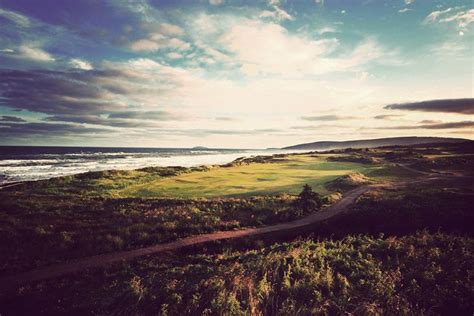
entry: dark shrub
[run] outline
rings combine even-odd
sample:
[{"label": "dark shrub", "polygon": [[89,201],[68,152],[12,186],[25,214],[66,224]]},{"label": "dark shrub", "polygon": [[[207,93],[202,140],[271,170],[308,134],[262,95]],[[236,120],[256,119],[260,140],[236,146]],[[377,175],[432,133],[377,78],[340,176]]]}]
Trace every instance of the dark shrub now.
[{"label": "dark shrub", "polygon": [[300,212],[304,213],[308,213],[320,209],[323,203],[321,198],[319,194],[318,193],[313,191],[311,187],[307,184],[303,185],[303,189],[299,195],[297,200],[296,201],[296,206]]}]

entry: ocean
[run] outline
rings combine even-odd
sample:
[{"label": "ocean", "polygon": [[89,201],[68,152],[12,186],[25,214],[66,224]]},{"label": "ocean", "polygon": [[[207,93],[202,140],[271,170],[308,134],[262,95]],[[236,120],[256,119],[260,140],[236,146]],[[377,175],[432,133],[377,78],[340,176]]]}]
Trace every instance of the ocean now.
[{"label": "ocean", "polygon": [[0,146],[0,184],[12,183],[22,181],[31,181],[93,171],[114,170],[127,170],[153,166],[182,166],[186,167],[203,165],[224,164],[244,156],[265,155],[284,152],[279,150],[216,149],[200,148],[130,148],[86,147]]}]

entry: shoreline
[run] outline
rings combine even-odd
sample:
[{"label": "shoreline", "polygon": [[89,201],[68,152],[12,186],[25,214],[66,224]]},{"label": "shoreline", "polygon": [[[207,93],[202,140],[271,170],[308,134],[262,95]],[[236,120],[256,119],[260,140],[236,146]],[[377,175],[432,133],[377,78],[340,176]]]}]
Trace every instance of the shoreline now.
[{"label": "shoreline", "polygon": [[[226,168],[239,161],[246,163],[251,163],[255,161],[251,161],[247,162],[246,160],[252,160],[256,158],[261,158],[265,159],[272,158],[276,156],[286,155],[315,153],[317,151],[311,150],[292,150],[290,151],[282,150],[281,154],[276,152],[265,154],[259,154],[264,152],[252,153],[248,156],[242,155],[227,162],[214,164],[211,163],[207,164],[199,164],[187,166],[177,165],[168,165],[164,166],[160,165],[153,165],[136,168],[126,169],[115,169],[91,170],[87,171],[61,175],[45,178],[30,180],[16,181],[1,183],[0,181],[0,190],[10,187],[17,186],[23,184],[33,183],[52,180],[70,176],[76,176],[113,171],[116,172],[139,171],[149,168],[182,168],[187,169],[210,168],[217,167],[222,168]],[[323,151],[317,153],[325,153]]]}]

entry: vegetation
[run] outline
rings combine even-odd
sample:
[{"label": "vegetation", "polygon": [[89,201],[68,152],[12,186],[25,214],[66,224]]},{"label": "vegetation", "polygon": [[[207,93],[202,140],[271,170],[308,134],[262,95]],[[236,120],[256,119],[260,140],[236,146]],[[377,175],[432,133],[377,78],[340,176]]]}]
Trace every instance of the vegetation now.
[{"label": "vegetation", "polygon": [[1,200],[0,227],[0,252],[8,255],[0,258],[0,275],[60,261],[103,253],[140,247],[167,242],[183,237],[218,231],[265,225],[288,221],[303,216],[309,212],[302,212],[293,206],[295,197],[286,195],[278,197],[258,197],[243,199],[188,200],[174,199],[98,199],[94,198],[70,199],[62,197],[17,195],[15,199]]},{"label": "vegetation", "polygon": [[193,168],[172,167],[168,168],[149,168],[127,171],[111,171],[97,172],[59,178],[41,182],[41,186],[33,183],[22,188],[30,193],[54,195],[72,195],[84,197],[137,198],[213,198],[263,196],[283,194],[298,194],[304,184],[308,184],[321,194],[329,193],[325,187],[325,183],[344,175],[356,172],[368,172],[384,167],[380,165],[371,165],[349,162],[335,162],[327,161],[327,157],[311,155],[289,155],[282,158],[278,154],[277,157],[269,156],[265,159],[260,156],[252,158],[237,159],[234,163],[222,166],[216,166]]},{"label": "vegetation", "polygon": [[[0,252],[10,254],[0,260],[0,275],[81,257],[167,242],[191,235],[265,225],[297,219],[315,210],[307,206],[297,207],[294,202],[297,197],[291,193],[299,193],[306,179],[319,192],[332,193],[323,187],[326,181],[355,169],[370,170],[362,165],[348,163],[328,162],[323,158],[312,155],[298,155],[277,157],[237,159],[237,166],[221,166],[192,168],[174,167],[165,168],[160,167],[126,171],[112,171],[94,172],[25,184],[0,191]],[[197,198],[182,199],[178,196],[207,191],[216,194],[235,190],[236,185],[251,191],[261,188],[255,195],[248,191],[238,197],[222,197],[209,199]],[[168,192],[174,197],[131,197],[127,192],[137,192],[138,186],[159,192]],[[260,194],[264,188],[273,191],[274,195]],[[336,201],[329,194],[324,200],[328,203]]]},{"label": "vegetation", "polygon": [[323,203],[322,199],[321,198],[317,192],[313,192],[312,188],[307,184],[304,184],[302,192],[298,195],[298,199],[295,201],[295,205],[303,214],[318,210],[320,209]]},{"label": "vegetation", "polygon": [[327,240],[323,241],[306,240],[288,243],[275,244],[269,247],[245,251],[225,251],[219,254],[176,256],[169,258],[152,258],[121,267],[87,275],[80,275],[22,288],[18,294],[3,297],[3,310],[7,313],[13,311],[23,314],[59,314],[63,313],[141,315],[155,314],[160,315],[307,315],[311,314],[402,315],[444,314],[457,315],[470,314],[474,307],[474,293],[472,285],[474,239],[424,232],[402,237],[388,237],[350,236],[338,241]]},{"label": "vegetation", "polygon": [[[399,314],[406,315],[471,314],[474,309],[474,247],[473,223],[474,187],[469,169],[473,161],[472,148],[464,145],[437,145],[437,147],[398,147],[375,149],[363,149],[239,159],[230,165],[194,168],[148,168],[139,170],[90,173],[17,186],[0,191],[0,254],[1,274],[5,275],[39,266],[86,256],[166,242],[190,235],[284,222],[304,216],[340,199],[342,192],[369,182],[392,182],[421,178],[426,175],[416,170],[419,165],[426,172],[461,172],[465,177],[449,177],[442,173],[427,185],[419,184],[372,190],[358,199],[349,212],[302,229],[223,243],[218,242],[172,254],[162,254],[97,270],[21,287],[16,291],[0,294],[0,314],[47,314],[220,315],[267,314],[271,315],[348,314],[362,315]],[[373,157],[373,163],[354,162],[351,157]],[[205,197],[195,195],[202,191]]]},{"label": "vegetation", "polygon": [[360,173],[351,173],[353,174],[346,175],[331,181],[326,184],[326,188],[332,191],[338,191],[343,192],[354,188],[361,185],[368,184],[370,181],[367,177]]}]

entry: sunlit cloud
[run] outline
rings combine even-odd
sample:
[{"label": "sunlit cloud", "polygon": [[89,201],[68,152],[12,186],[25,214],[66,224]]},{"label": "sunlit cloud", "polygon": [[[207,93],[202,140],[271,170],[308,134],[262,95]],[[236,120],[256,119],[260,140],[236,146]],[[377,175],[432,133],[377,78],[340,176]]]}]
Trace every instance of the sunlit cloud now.
[{"label": "sunlit cloud", "polygon": [[[0,6],[1,33],[0,44],[0,119],[2,136],[27,138],[29,132],[61,140],[61,134],[88,142],[92,134],[108,143],[120,141],[110,136],[119,133],[121,139],[139,136],[141,146],[169,146],[194,144],[199,136],[206,145],[217,146],[231,142],[234,147],[274,147],[308,141],[365,137],[382,137],[394,133],[426,135],[464,131],[464,136],[470,137],[466,115],[472,115],[472,110],[453,105],[442,107],[428,100],[468,99],[472,97],[472,71],[467,63],[472,59],[471,39],[472,11],[466,3],[457,0],[449,8],[418,1],[403,1],[396,5],[385,5],[378,20],[368,13],[376,4],[371,2],[348,5],[320,0],[296,4],[288,1],[237,2],[217,0],[201,1],[183,7],[179,2],[148,1],[78,2],[73,13],[67,2],[58,2],[54,10],[32,10],[32,4],[4,0]],[[395,123],[403,129],[390,129]]]}]

